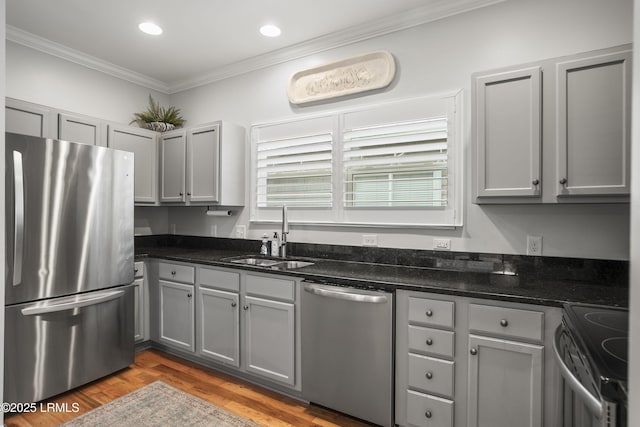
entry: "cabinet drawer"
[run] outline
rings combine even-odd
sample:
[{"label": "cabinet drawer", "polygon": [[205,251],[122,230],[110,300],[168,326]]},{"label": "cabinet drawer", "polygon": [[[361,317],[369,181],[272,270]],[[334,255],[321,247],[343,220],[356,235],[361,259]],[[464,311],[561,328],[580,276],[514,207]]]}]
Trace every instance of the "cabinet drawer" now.
[{"label": "cabinet drawer", "polygon": [[139,261],[134,263],[134,278],[140,278],[144,276],[144,263],[143,261]]},{"label": "cabinet drawer", "polygon": [[408,343],[409,351],[415,351],[422,352],[438,356],[450,358],[454,358],[454,351],[455,333],[452,331],[447,331],[410,325],[408,327]]},{"label": "cabinet drawer", "polygon": [[159,275],[160,279],[164,279],[168,280],[194,284],[194,267],[190,266],[176,264],[164,263],[159,263]]},{"label": "cabinet drawer", "polygon": [[201,286],[220,289],[235,292],[239,292],[240,286],[240,274],[238,273],[206,268],[198,268],[198,277],[199,285]]},{"label": "cabinet drawer", "polygon": [[408,381],[409,387],[415,387],[427,392],[434,393],[448,397],[453,397],[454,385],[454,362],[413,354],[409,354],[409,379]]},{"label": "cabinet drawer", "polygon": [[295,301],[295,281],[291,280],[264,276],[256,276],[248,274],[246,277],[246,292],[247,294],[271,297],[283,300],[291,301]]},{"label": "cabinet drawer", "polygon": [[453,329],[454,325],[454,303],[449,301],[434,300],[423,298],[409,297],[409,323],[418,323],[430,326],[436,326]]},{"label": "cabinet drawer", "polygon": [[469,304],[469,329],[473,331],[538,341],[543,341],[544,321],[544,313],[535,311],[481,305]]},{"label": "cabinet drawer", "polygon": [[453,427],[454,402],[450,400],[427,395],[410,390],[407,390],[407,421],[410,426],[429,427]]}]

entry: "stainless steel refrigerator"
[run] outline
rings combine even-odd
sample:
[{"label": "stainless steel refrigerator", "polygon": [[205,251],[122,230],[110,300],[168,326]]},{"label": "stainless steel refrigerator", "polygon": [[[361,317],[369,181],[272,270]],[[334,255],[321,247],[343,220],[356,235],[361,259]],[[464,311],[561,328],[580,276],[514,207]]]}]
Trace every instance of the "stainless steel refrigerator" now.
[{"label": "stainless steel refrigerator", "polygon": [[4,402],[37,402],[129,366],[134,359],[134,298],[132,289],[134,252],[133,211],[134,207],[133,154],[123,151],[56,140],[6,133],[6,255],[5,300],[5,371]]}]

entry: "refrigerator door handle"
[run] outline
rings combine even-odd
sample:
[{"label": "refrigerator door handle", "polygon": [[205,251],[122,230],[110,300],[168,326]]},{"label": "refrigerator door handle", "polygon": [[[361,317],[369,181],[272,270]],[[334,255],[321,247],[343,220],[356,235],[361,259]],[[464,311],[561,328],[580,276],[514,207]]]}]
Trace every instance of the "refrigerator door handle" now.
[{"label": "refrigerator door handle", "polygon": [[21,284],[22,280],[22,273],[24,237],[24,219],[25,214],[24,197],[24,186],[23,163],[22,153],[18,151],[13,151],[14,187],[14,237],[13,260],[13,286],[17,286]]},{"label": "refrigerator door handle", "polygon": [[121,297],[126,292],[123,290],[119,290],[117,291],[107,291],[79,297],[79,298],[69,301],[44,305],[36,305],[24,308],[20,311],[24,316],[45,314],[73,309],[93,305],[95,305]]}]

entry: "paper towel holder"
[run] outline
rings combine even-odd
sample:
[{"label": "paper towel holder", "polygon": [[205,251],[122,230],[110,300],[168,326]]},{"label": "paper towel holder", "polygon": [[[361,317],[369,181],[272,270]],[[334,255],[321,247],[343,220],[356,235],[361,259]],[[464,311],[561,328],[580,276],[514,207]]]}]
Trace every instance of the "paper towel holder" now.
[{"label": "paper towel holder", "polygon": [[220,210],[214,207],[214,208],[207,206],[206,213],[206,215],[211,216],[215,216],[228,217],[233,215],[233,211],[231,210]]}]

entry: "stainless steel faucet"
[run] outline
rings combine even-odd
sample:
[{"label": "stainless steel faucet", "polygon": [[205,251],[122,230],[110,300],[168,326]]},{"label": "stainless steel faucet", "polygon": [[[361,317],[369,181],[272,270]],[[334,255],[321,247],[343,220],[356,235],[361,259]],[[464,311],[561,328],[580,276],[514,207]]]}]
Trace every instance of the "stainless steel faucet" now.
[{"label": "stainless steel faucet", "polygon": [[280,252],[280,256],[285,259],[287,255],[287,235],[289,232],[289,227],[287,215],[287,206],[283,204],[282,211],[282,229],[281,233]]}]

